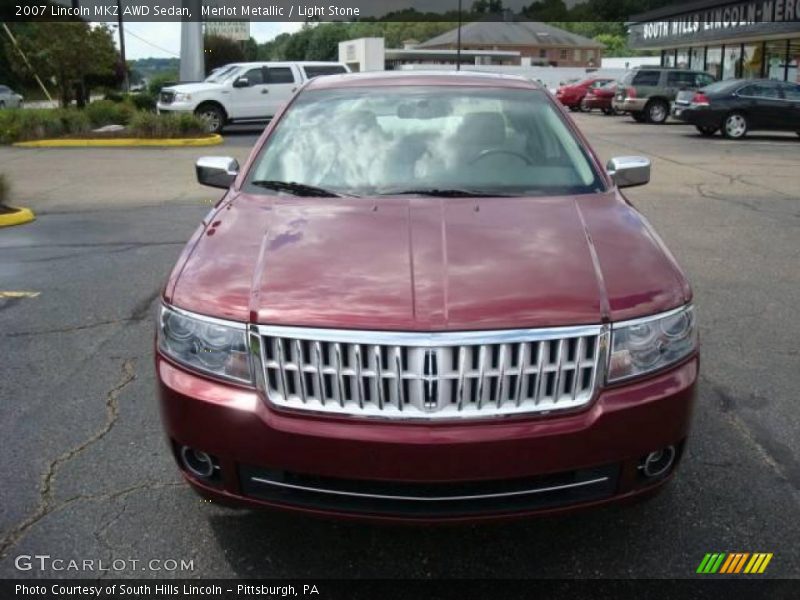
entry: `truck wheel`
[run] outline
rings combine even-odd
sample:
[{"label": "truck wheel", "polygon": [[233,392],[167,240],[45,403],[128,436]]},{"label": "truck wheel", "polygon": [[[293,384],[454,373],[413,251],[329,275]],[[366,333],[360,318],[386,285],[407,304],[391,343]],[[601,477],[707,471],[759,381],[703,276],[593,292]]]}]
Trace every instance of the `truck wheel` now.
[{"label": "truck wheel", "polygon": [[645,122],[646,120],[646,115],[642,112],[630,112],[630,114],[635,121],[641,123]]},{"label": "truck wheel", "polygon": [[726,117],[723,123],[722,132],[725,137],[731,139],[741,139],[746,135],[748,128],[748,123],[744,114],[737,112],[733,112]]},{"label": "truck wheel", "polygon": [[669,112],[669,108],[666,102],[659,100],[651,100],[645,108],[645,112],[648,122],[655,124],[663,124],[667,119]]},{"label": "truck wheel", "polygon": [[707,137],[712,136],[717,132],[718,128],[711,126],[701,126],[697,125],[696,128],[698,132],[702,135]]},{"label": "truck wheel", "polygon": [[194,114],[206,124],[206,129],[209,133],[220,134],[226,122],[226,117],[224,112],[219,106],[212,104],[205,104],[197,108]]}]

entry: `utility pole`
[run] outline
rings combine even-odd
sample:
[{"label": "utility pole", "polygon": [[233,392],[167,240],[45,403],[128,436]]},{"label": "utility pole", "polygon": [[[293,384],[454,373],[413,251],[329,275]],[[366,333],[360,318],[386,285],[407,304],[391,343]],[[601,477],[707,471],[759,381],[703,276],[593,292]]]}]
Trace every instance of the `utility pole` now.
[{"label": "utility pole", "polygon": [[462,4],[462,0],[458,0],[458,15],[457,38],[457,66],[456,70],[459,71],[461,70],[461,36]]},{"label": "utility pole", "polygon": [[[123,72],[123,92],[130,92],[128,70],[126,59],[125,44],[123,20],[121,2],[121,0],[117,0],[118,16],[119,43],[120,47],[120,53]],[[73,4],[79,1],[77,0],[73,0]]]},{"label": "utility pole", "polygon": [[25,64],[31,72],[48,100],[52,102],[52,98],[49,92],[36,72],[33,68],[27,57],[18,44],[16,39],[8,27],[5,23],[0,23],[3,29],[22,58]]}]

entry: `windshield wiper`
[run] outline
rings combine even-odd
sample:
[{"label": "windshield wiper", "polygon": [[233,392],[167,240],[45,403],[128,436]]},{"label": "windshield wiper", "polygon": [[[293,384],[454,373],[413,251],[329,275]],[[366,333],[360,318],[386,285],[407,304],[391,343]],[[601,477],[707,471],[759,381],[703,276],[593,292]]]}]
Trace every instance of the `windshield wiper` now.
[{"label": "windshield wiper", "polygon": [[444,197],[479,197],[483,198],[490,197],[506,197],[508,194],[486,191],[451,188],[453,189],[439,188],[422,188],[420,189],[403,189],[382,191],[378,195],[384,196],[391,195],[418,195]]},{"label": "windshield wiper", "polygon": [[257,180],[251,182],[252,185],[300,196],[338,197],[342,197],[343,195],[326,189],[297,182],[293,182],[274,180]]}]

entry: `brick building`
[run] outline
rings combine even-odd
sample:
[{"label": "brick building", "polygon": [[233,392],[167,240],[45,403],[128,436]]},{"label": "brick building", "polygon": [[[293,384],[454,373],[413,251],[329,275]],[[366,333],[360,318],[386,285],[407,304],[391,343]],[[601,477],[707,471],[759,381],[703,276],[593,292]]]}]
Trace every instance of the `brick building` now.
[{"label": "brick building", "polygon": [[[591,39],[540,22],[524,21],[478,21],[461,25],[461,50],[519,52],[520,64],[543,65],[563,67],[600,67],[604,45]],[[458,30],[454,29],[417,45],[416,48],[424,50],[453,50],[457,49]]]}]

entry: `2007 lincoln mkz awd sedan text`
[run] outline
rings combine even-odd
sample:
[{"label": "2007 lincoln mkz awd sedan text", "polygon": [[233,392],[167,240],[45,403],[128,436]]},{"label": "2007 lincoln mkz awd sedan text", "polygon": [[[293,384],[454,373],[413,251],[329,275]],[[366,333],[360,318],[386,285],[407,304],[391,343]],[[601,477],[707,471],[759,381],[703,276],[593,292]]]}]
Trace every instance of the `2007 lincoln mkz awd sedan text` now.
[{"label": "2007 lincoln mkz awd sedan text", "polygon": [[201,158],[196,165],[199,182],[228,190],[189,241],[165,286],[158,324],[156,367],[164,424],[174,455],[187,480],[201,495],[227,504],[284,508],[307,513],[392,520],[477,520],[556,512],[645,496],[660,488],[673,474],[687,436],[698,373],[698,342],[691,290],[677,263],[648,223],[618,189],[648,182],[651,163],[641,156],[612,159],[604,169],[573,122],[546,91],[521,78],[480,74],[380,73],[320,77],[309,82],[269,126],[242,169],[230,158]]}]

